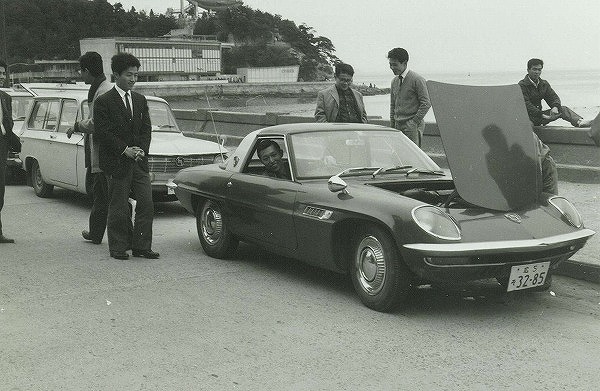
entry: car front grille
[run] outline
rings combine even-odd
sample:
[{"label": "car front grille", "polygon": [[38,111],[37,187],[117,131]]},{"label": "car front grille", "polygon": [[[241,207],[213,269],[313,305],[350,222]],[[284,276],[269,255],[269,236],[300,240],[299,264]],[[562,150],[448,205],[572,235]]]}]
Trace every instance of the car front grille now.
[{"label": "car front grille", "polygon": [[203,155],[181,156],[149,156],[148,158],[149,168],[150,172],[161,173],[175,173],[184,168],[214,163],[215,154],[210,155]]}]

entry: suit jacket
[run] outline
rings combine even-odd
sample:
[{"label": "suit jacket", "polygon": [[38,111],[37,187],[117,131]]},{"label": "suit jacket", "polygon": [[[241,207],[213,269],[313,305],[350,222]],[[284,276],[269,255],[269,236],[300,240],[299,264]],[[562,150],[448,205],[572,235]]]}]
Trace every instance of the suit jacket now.
[{"label": "suit jacket", "polygon": [[[12,112],[12,99],[5,91],[0,91],[0,103],[2,111],[3,116],[2,123],[7,135],[12,132],[13,125]],[[0,137],[2,137],[2,133],[0,131]]]},{"label": "suit jacket", "polygon": [[[95,99],[93,118],[95,130],[95,138],[99,144],[99,164],[102,171],[117,178],[124,177],[132,164],[139,164],[144,171],[148,172],[148,156],[151,138],[151,125],[146,97],[130,90],[133,109],[132,118],[116,89],[112,88],[106,93]],[[124,155],[124,149],[137,145],[144,151],[145,155],[143,159],[137,163]]]},{"label": "suit jacket", "polygon": [[[314,115],[317,122],[335,122],[339,111],[339,103],[340,99],[335,85],[332,86],[318,92],[316,109]],[[362,94],[356,90],[351,88],[355,98],[359,112],[359,115],[363,123],[367,123],[367,117]]]}]

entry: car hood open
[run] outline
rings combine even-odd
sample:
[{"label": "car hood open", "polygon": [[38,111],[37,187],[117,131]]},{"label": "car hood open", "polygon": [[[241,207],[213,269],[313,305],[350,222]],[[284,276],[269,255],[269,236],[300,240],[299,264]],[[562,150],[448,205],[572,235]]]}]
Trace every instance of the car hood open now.
[{"label": "car hood open", "polygon": [[151,155],[161,155],[165,156],[180,155],[191,155],[214,154],[218,154],[221,152],[218,144],[214,142],[185,136],[180,133],[172,132],[153,132],[149,151]]},{"label": "car hood open", "polygon": [[539,162],[537,144],[526,110],[521,90],[518,85],[494,86],[467,86],[428,81],[427,86],[450,169],[452,173],[458,194],[467,202],[485,208],[502,211],[516,210],[536,202],[541,191],[541,166]]}]

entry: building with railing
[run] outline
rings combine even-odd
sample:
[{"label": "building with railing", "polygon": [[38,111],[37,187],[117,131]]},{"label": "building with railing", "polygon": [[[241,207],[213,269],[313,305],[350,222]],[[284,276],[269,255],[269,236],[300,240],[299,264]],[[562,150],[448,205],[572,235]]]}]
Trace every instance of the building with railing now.
[{"label": "building with railing", "polygon": [[94,51],[100,53],[103,59],[105,73],[110,74],[110,62],[113,55],[122,52],[132,53],[140,60],[139,81],[166,81],[199,80],[205,77],[213,77],[221,74],[221,63],[223,44],[217,40],[216,36],[197,35],[189,36],[166,36],[151,38],[127,37],[97,38],[80,39],[80,50],[82,54],[88,51]]},{"label": "building with railing", "polygon": [[81,78],[78,72],[80,63],[76,60],[37,60],[33,63],[29,64],[23,63],[9,64],[9,72],[10,84],[20,83],[25,82],[29,83],[34,82],[64,83],[71,83]]}]

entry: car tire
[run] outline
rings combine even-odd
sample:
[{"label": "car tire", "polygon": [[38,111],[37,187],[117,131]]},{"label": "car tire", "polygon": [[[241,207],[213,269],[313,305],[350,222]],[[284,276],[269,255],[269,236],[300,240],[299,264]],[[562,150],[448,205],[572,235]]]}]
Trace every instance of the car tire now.
[{"label": "car tire", "polygon": [[211,200],[206,200],[196,211],[196,219],[198,235],[203,249],[206,254],[215,258],[227,258],[233,255],[239,243],[238,241],[229,230],[225,221],[219,204]]},{"label": "car tire", "polygon": [[359,229],[354,238],[350,272],[351,278],[354,288],[364,305],[376,311],[387,312],[396,308],[405,301],[410,290],[412,274],[402,260],[390,235],[381,228],[374,226],[366,226]]},{"label": "car tire", "polygon": [[31,168],[31,178],[32,186],[36,195],[39,197],[45,198],[51,196],[53,189],[53,185],[50,185],[44,182],[38,162],[34,161]]}]

